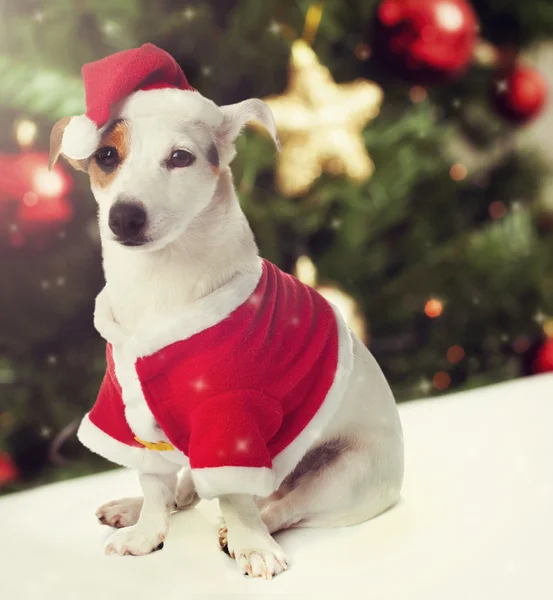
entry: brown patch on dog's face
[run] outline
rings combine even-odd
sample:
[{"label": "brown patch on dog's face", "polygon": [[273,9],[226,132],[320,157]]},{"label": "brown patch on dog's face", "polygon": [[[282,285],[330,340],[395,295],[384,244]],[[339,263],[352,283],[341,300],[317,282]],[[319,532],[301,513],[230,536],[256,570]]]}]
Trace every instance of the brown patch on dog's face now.
[{"label": "brown patch on dog's face", "polygon": [[89,160],[88,170],[92,185],[101,188],[105,188],[109,186],[116,176],[118,171],[128,155],[129,143],[129,132],[127,123],[121,119],[113,123],[103,134],[97,152]]}]

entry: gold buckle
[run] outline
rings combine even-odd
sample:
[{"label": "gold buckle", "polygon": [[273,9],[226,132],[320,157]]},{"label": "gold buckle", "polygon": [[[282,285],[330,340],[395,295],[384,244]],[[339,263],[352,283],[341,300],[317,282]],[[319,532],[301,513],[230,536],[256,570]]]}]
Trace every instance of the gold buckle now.
[{"label": "gold buckle", "polygon": [[176,449],[172,445],[167,442],[162,441],[157,443],[145,441],[137,437],[133,438],[145,447],[150,450],[159,451],[173,451]]}]

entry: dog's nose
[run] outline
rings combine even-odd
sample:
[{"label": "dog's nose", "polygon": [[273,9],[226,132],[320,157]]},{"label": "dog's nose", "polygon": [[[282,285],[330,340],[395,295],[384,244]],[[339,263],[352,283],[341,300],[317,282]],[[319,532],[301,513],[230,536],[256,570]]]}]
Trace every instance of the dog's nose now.
[{"label": "dog's nose", "polygon": [[118,237],[120,241],[133,241],[140,237],[146,223],[146,213],[140,204],[133,202],[128,202],[118,201],[110,208],[108,224],[111,230]]}]

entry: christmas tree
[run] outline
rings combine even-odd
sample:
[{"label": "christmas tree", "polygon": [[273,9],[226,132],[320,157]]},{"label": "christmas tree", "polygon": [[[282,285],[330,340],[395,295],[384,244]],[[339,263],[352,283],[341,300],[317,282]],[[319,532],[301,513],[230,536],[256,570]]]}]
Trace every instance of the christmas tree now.
[{"label": "christmas tree", "polygon": [[0,146],[1,325],[0,330],[0,483],[19,479],[19,486],[107,468],[75,442],[75,425],[92,404],[105,368],[105,345],[92,326],[93,301],[103,284],[95,205],[85,175],[75,174],[64,164],[48,172],[48,135],[57,118],[84,113],[84,96],[79,73],[82,64],[145,42],[155,43],[175,56],[192,85],[221,106],[251,97],[265,98],[274,111],[284,148],[277,160],[269,140],[253,128],[240,138],[233,170],[240,201],[256,236],[261,255],[311,284],[336,303],[377,358],[399,401],[473,387],[553,368],[553,204],[547,182],[547,160],[523,127],[546,109],[546,86],[535,57],[553,54],[547,43],[553,36],[553,8],[548,0],[485,0],[471,3],[464,0],[329,0],[325,2],[266,0],[144,0],[72,3],[65,0],[8,0],[3,7],[0,59]]}]

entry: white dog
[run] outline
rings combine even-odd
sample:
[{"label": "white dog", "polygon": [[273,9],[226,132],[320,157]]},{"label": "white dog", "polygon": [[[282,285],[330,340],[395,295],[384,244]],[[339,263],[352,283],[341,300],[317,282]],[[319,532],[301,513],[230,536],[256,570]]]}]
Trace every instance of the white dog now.
[{"label": "white dog", "polygon": [[131,92],[111,109],[109,120],[99,131],[100,140],[89,158],[76,158],[64,150],[64,133],[70,120],[65,118],[55,125],[51,137],[51,162],[62,153],[73,166],[88,173],[98,206],[106,285],[96,300],[95,327],[109,343],[122,394],[126,422],[144,449],[134,447],[119,456],[116,441],[102,437],[86,418],[81,426],[80,437],[86,445],[117,462],[138,469],[144,497],[117,500],[101,506],[96,513],[101,522],[120,529],[107,540],[106,553],[143,555],[161,547],[168,533],[171,511],[195,505],[199,497],[218,497],[225,524],[219,531],[220,546],[234,557],[242,574],[270,578],[288,567],[286,554],[270,534],[291,527],[341,527],[363,522],[385,511],[399,500],[403,476],[403,442],[400,421],[392,393],[375,359],[337,315],[342,383],[331,413],[308,427],[294,453],[273,459],[273,469],[263,469],[263,483],[258,487],[241,478],[239,467],[230,473],[229,488],[237,493],[220,493],[208,479],[194,475],[183,452],[163,452],[174,447],[173,438],[154,420],[134,368],[136,360],[217,323],[252,295],[263,268],[254,237],[235,195],[230,165],[235,153],[235,139],[251,119],[263,123],[278,145],[274,122],[268,107],[258,98],[219,108],[205,98],[202,111],[191,110],[190,104],[182,101],[182,89],[151,89]]}]

